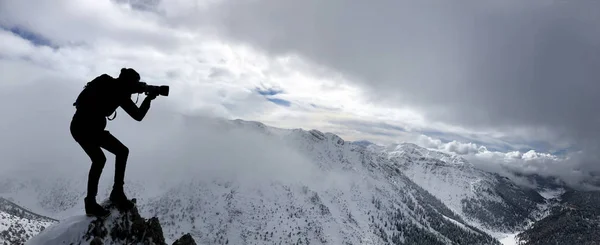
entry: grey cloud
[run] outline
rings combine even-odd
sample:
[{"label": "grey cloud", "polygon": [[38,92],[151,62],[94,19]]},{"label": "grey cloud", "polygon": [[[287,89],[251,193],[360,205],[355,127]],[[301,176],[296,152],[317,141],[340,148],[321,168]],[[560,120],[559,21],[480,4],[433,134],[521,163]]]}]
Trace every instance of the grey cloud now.
[{"label": "grey cloud", "polygon": [[375,136],[387,136],[393,138],[399,138],[403,134],[407,132],[403,127],[396,125],[389,124],[384,122],[376,122],[363,120],[339,119],[337,120],[331,120],[328,122],[335,125],[338,127],[345,128],[353,130],[358,131],[365,134]]},{"label": "grey cloud", "polygon": [[208,78],[214,79],[215,78],[228,78],[232,76],[233,75],[228,69],[219,67],[214,67],[210,69],[210,73],[208,76]]},{"label": "grey cloud", "polygon": [[[549,177],[556,178],[573,188],[593,190],[600,190],[600,185],[592,181],[598,181],[598,175],[586,170],[571,167],[578,164],[579,159],[554,159],[542,156],[532,159],[525,159],[514,156],[509,156],[503,154],[486,152],[488,154],[466,155],[464,157],[474,164],[478,168],[488,171],[495,172],[499,174],[512,179],[518,183],[526,185],[536,184],[522,177],[524,176],[537,175],[543,177]],[[508,157],[511,159],[506,159]]]},{"label": "grey cloud", "polygon": [[162,0],[111,0],[117,3],[126,4],[137,10],[144,11],[156,12],[159,13],[157,8]]},{"label": "grey cloud", "polygon": [[[402,102],[425,108],[429,115],[473,126],[512,125],[536,126],[551,123],[555,126],[563,125],[561,117],[580,115],[577,111],[592,112],[595,108],[594,101],[598,71],[596,65],[600,58],[596,56],[600,34],[593,26],[599,15],[591,10],[595,5],[548,5],[546,1],[496,6],[480,3],[461,4],[436,2],[434,4],[397,1],[384,1],[377,4],[358,1],[278,1],[262,0],[225,5],[215,11],[227,35],[255,45],[277,55],[293,51],[311,59],[354,75],[364,81],[367,88],[375,89],[376,96],[391,100],[397,98]],[[568,110],[575,105],[579,110]]]},{"label": "grey cloud", "polygon": [[389,124],[390,123],[372,121],[364,120],[351,120],[347,119],[345,120],[331,120],[330,122],[332,123],[344,125],[354,127],[352,128],[376,129],[380,129],[392,131],[399,131],[406,132],[407,130],[401,126]]},{"label": "grey cloud", "polygon": [[222,35],[241,42],[248,43],[273,55],[298,54],[315,62],[342,72],[371,94],[374,101],[420,109],[428,119],[449,123],[480,131],[492,130],[520,136],[531,140],[540,139],[565,145],[566,142],[588,153],[575,164],[583,169],[598,170],[600,158],[595,152],[599,152],[600,118],[597,113],[600,102],[600,29],[596,28],[600,20],[600,1],[508,1],[494,2],[466,1],[461,3],[442,1],[289,1],[259,0],[255,1],[225,1],[209,10],[213,23],[222,29]]}]

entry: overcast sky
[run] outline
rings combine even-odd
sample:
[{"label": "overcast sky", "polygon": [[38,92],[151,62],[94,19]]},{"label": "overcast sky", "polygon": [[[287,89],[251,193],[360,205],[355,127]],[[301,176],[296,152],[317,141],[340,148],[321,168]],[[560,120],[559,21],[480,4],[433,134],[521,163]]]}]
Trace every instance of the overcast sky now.
[{"label": "overcast sky", "polygon": [[[238,0],[203,1],[119,0],[112,1],[72,0],[47,1],[35,0],[0,0],[0,64],[2,100],[0,107],[5,115],[2,124],[4,150],[13,154],[21,151],[14,142],[46,142],[49,147],[62,147],[48,143],[58,136],[70,141],[67,129],[72,111],[70,104],[85,83],[103,72],[117,77],[120,67],[134,67],[147,83],[171,85],[171,96],[155,100],[163,114],[175,113],[256,120],[275,127],[314,129],[336,133],[348,140],[368,140],[378,143],[411,142],[472,157],[487,164],[502,164],[533,172],[558,173],[578,179],[600,171],[600,115],[597,111],[600,100],[600,5],[597,1],[464,1],[458,2],[438,1],[338,1]],[[158,131],[164,117],[151,111],[146,129]],[[125,113],[121,109],[114,127],[139,125],[123,122]]]}]

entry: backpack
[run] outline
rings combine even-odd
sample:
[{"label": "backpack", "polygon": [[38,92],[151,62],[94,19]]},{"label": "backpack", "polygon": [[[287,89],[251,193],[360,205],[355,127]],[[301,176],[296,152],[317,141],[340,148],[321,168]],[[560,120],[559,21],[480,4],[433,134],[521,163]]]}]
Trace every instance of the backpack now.
[{"label": "backpack", "polygon": [[110,76],[106,74],[102,74],[86,84],[83,89],[78,96],[73,104],[77,110],[82,110],[90,112],[99,112],[104,116],[108,116],[113,113],[108,111],[111,103],[110,98],[115,96],[110,94],[115,90],[115,79]]}]

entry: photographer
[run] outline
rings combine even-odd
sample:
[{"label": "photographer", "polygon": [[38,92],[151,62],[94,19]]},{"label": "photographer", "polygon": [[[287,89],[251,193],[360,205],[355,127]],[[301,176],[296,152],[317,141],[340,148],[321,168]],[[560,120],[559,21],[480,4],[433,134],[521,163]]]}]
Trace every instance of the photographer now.
[{"label": "photographer", "polygon": [[[106,162],[106,158],[101,147],[115,155],[115,171],[113,188],[109,200],[115,204],[119,210],[129,210],[134,204],[125,196],[123,188],[125,171],[129,149],[110,133],[105,128],[107,124],[107,117],[113,114],[119,106],[135,120],[140,121],[144,118],[150,107],[151,101],[161,94],[167,94],[168,90],[161,91],[155,86],[148,86],[140,81],[140,75],[134,70],[130,68],[123,68],[116,79],[106,74],[100,75],[86,85],[73,105],[77,108],[70,125],[70,129],[72,136],[90,158],[92,162],[88,177],[87,190],[87,196],[84,200],[86,215],[102,217],[106,216],[110,213],[96,202],[96,198],[99,179]],[[131,94],[146,92],[146,97],[139,108],[131,99]],[[169,88],[162,86],[163,90]]]}]

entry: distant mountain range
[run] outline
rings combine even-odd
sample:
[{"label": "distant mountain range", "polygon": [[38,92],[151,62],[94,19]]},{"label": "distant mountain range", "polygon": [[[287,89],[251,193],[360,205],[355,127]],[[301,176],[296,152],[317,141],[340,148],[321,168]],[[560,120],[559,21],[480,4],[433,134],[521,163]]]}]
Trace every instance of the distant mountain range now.
[{"label": "distant mountain range", "polygon": [[[600,224],[597,218],[598,192],[580,192],[544,177],[528,176],[537,180],[538,188],[533,189],[515,184],[508,178],[478,169],[461,157],[428,149],[412,144],[400,144],[380,146],[365,141],[349,142],[334,134],[311,130],[273,128],[257,122],[236,120],[228,121],[217,130],[241,130],[256,133],[289,148],[309,161],[314,178],[309,181],[283,181],[279,178],[250,180],[233,179],[202,179],[191,176],[176,180],[159,192],[145,188],[149,183],[158,181],[155,176],[146,181],[128,184],[128,192],[138,198],[140,214],[160,218],[166,240],[171,242],[189,232],[198,244],[502,244],[520,244],[511,237],[521,239],[521,244],[544,244],[548,241],[565,241],[570,236],[577,236],[582,244],[595,244],[593,238]],[[10,196],[23,206],[38,207],[39,213],[63,215],[72,210],[81,209],[79,201],[84,194],[68,187],[79,180],[64,179],[37,185],[28,181],[16,179],[0,181],[0,196]],[[45,227],[57,221],[31,213],[32,227]],[[13,231],[2,237],[7,241],[26,239],[41,229],[27,228],[28,235],[19,236]],[[40,197],[37,201],[17,200],[24,193],[35,193]],[[3,218],[4,223],[14,223],[17,218]],[[551,232],[565,239],[551,238],[546,232]],[[54,199],[44,193],[59,193]],[[237,154],[223,149],[223,154]],[[5,226],[0,226],[2,233]]]}]

